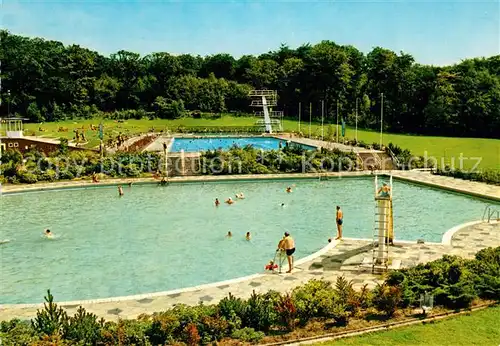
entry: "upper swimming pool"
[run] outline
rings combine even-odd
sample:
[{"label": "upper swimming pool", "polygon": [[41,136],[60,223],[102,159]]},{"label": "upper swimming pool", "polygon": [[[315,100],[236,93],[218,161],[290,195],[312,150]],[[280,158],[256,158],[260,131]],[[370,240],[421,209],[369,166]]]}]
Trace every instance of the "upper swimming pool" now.
[{"label": "upper swimming pool", "polygon": [[[220,149],[227,150],[234,146],[244,147],[250,145],[257,149],[268,150],[275,150],[279,149],[280,143],[284,147],[287,141],[272,137],[207,137],[205,138],[175,138],[170,151],[173,152],[179,152],[183,150],[186,152],[197,152]],[[299,144],[305,149],[311,150],[316,149],[315,147]]]},{"label": "upper swimming pool", "polygon": [[[3,195],[0,199],[0,240],[10,239],[9,243],[0,245],[0,303],[38,303],[49,288],[59,301],[101,298],[164,291],[235,278],[263,271],[265,264],[273,258],[278,241],[286,230],[291,233],[297,243],[296,260],[309,255],[328,245],[327,239],[335,235],[335,206],[340,205],[344,212],[344,237],[371,238],[374,222],[373,178],[346,178],[332,180],[262,181],[174,184],[166,186],[141,185],[124,188],[125,195],[120,198],[115,186],[84,189],[71,189]],[[421,186],[394,181],[394,225],[396,241],[422,239],[438,243],[447,230],[461,223],[479,219],[488,202]],[[215,197],[222,201],[242,191],[247,197],[230,205],[213,206]],[[56,239],[46,239],[41,234],[46,227],[56,235]],[[252,232],[252,241],[245,241],[245,232]],[[285,193],[286,186],[294,186],[293,193]],[[232,238],[224,237],[229,230],[234,234]]]}]

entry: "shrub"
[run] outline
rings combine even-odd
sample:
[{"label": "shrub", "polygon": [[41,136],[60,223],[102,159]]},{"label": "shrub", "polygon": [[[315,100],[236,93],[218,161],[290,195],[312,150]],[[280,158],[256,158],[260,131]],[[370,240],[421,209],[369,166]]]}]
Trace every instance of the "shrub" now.
[{"label": "shrub", "polygon": [[26,171],[20,171],[22,172],[18,172],[19,181],[22,183],[33,184],[37,182],[38,180],[38,178],[36,174]]},{"label": "shrub", "polygon": [[68,318],[66,312],[54,302],[53,296],[49,289],[45,298],[44,308],[41,310],[37,310],[36,316],[34,320],[32,320],[32,326],[37,333],[46,335],[61,334],[64,326]]},{"label": "shrub", "polygon": [[74,316],[70,317],[63,326],[63,335],[66,340],[71,340],[77,342],[82,342],[85,344],[96,344],[101,338],[101,329],[104,325],[104,320],[98,322],[96,314],[86,312],[84,308],[80,306]]},{"label": "shrub", "polygon": [[184,340],[188,346],[197,346],[199,343],[201,339],[198,333],[198,330],[195,324],[191,323],[185,327]]},{"label": "shrub", "polygon": [[[402,290],[402,299],[410,300],[409,305],[413,305],[417,303],[417,299],[421,294],[430,293],[434,295],[436,305],[441,305],[450,308],[455,308],[468,306],[477,295],[474,283],[478,281],[478,277],[481,273],[473,271],[470,267],[471,262],[455,256],[444,255],[442,258],[425,264],[421,264],[413,268],[401,270],[400,271],[405,277],[402,281],[398,274],[392,274],[389,277],[391,283],[400,282],[398,287]],[[408,302],[402,301],[401,304],[403,306]]]},{"label": "shrub", "polygon": [[53,182],[57,180],[57,175],[56,171],[52,170],[53,169],[48,169],[39,176],[39,180],[42,181],[44,181]]},{"label": "shrub", "polygon": [[475,273],[479,273],[481,274],[476,276],[475,285],[478,295],[483,298],[490,299],[500,300],[500,247],[494,248],[489,248],[483,249],[476,254],[475,259],[469,263],[469,268]]},{"label": "shrub", "polygon": [[218,311],[221,316],[228,321],[230,330],[235,330],[240,328],[242,323],[242,319],[246,307],[246,303],[242,299],[234,297],[230,292],[229,296],[222,299],[218,304]]},{"label": "shrub", "polygon": [[151,345],[147,339],[146,332],[149,328],[147,321],[129,320],[124,320],[120,319],[118,323],[110,322],[106,322],[101,332],[101,336],[103,344],[108,345],[126,345],[147,346]]},{"label": "shrub", "polygon": [[276,303],[279,298],[279,293],[272,291],[270,291],[264,294],[256,294],[254,291],[249,299],[247,300],[243,317],[243,325],[253,328],[256,330],[267,332],[273,324],[277,322],[278,317],[275,308]]},{"label": "shrub", "polygon": [[319,317],[326,318],[330,316],[330,312],[334,303],[335,297],[335,292],[328,281],[312,280],[302,286],[300,286],[293,290],[292,294],[300,324],[305,325],[312,317]]},{"label": "shrub", "polygon": [[39,338],[35,331],[31,326],[31,323],[28,321],[22,321],[18,319],[14,319],[9,321],[2,321],[0,324],[0,338],[2,341],[2,345],[9,346],[26,346],[30,345]]},{"label": "shrub", "polygon": [[295,327],[295,323],[297,318],[297,309],[296,309],[291,295],[287,293],[286,295],[281,296],[276,306],[276,310],[278,314],[280,324],[285,327],[288,331],[292,331]]},{"label": "shrub", "polygon": [[176,315],[175,315],[170,311],[165,312],[156,313],[152,316],[150,325],[145,334],[148,336],[149,341],[155,345],[164,344],[168,344],[173,342],[175,337],[175,331],[179,329],[180,323]]},{"label": "shrub", "polygon": [[264,338],[265,334],[263,332],[257,331],[256,332],[253,328],[249,328],[247,327],[242,329],[236,330],[231,334],[231,338],[238,339],[244,342],[254,342],[252,343],[258,342],[263,338]]},{"label": "shrub", "polygon": [[385,282],[379,285],[374,289],[373,302],[374,306],[380,311],[384,312],[389,318],[393,315],[401,301],[401,289],[397,286],[391,286]]},{"label": "shrub", "polygon": [[205,316],[201,318],[201,322],[199,325],[198,330],[203,343],[208,343],[214,341],[220,340],[229,334],[229,323],[224,319],[217,315],[215,316]]}]

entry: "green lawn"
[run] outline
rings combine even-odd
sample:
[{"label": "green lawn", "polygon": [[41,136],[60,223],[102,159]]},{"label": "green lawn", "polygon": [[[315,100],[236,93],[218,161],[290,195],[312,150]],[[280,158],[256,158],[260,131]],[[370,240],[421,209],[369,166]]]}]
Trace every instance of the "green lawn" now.
[{"label": "green lawn", "polygon": [[[398,134],[384,134],[383,139],[384,144],[391,142],[403,148],[409,149],[413,153],[417,155],[428,155],[436,158],[439,165],[443,161],[447,164],[452,163],[452,157],[455,157],[455,168],[459,168],[459,159],[462,152],[464,158],[463,165],[465,169],[474,167],[476,161],[474,157],[481,158],[480,168],[487,169],[500,169],[500,140],[490,139],[420,136],[414,136]],[[169,127],[186,126],[254,126],[256,117],[240,117],[224,116],[218,120],[185,118],[172,120],[157,119],[153,120],[128,120],[121,123],[111,120],[104,120],[105,137],[114,137],[121,132],[131,134],[145,132],[154,127],[156,131]],[[38,132],[39,124],[26,124],[27,134],[33,134],[56,138],[62,137],[73,138],[73,129],[85,125],[86,129],[86,137],[89,142],[86,147],[96,147],[99,143],[96,132],[88,131],[89,124],[99,124],[99,119],[70,121],[54,123],[45,123],[41,126],[46,132]],[[377,131],[358,130],[358,139],[368,143],[379,142],[380,135]],[[285,120],[284,124],[285,130],[298,132],[299,128],[297,121]],[[313,123],[311,127],[311,133],[321,135],[321,128],[319,124]],[[349,126],[346,130],[346,137],[355,138],[355,130]],[[309,124],[302,122],[300,131],[305,134],[309,134]],[[70,132],[58,132],[58,127],[67,127]],[[328,125],[324,126],[325,137],[328,132]]]},{"label": "green lawn", "polygon": [[333,346],[351,345],[382,346],[419,345],[464,346],[475,345],[496,346],[500,345],[500,330],[499,326],[500,318],[500,307],[494,307],[461,316],[435,322],[430,324],[411,326],[384,332],[373,333],[362,336],[344,339],[336,341],[318,344],[316,345]]}]

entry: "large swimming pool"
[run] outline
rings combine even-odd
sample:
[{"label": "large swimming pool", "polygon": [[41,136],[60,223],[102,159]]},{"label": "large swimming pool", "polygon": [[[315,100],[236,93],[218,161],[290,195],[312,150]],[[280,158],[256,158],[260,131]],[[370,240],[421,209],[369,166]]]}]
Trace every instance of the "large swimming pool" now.
[{"label": "large swimming pool", "polygon": [[[344,208],[344,237],[371,238],[374,219],[373,181],[367,177],[324,181],[317,180],[172,184],[168,186],[143,185],[124,188],[125,196],[119,199],[116,187],[64,190],[6,195],[0,198],[0,239],[11,239],[10,243],[0,245],[0,303],[39,303],[49,287],[59,301],[101,298],[169,290],[239,277],[263,271],[264,265],[272,258],[277,242],[286,230],[296,238],[298,259],[311,254],[325,246],[328,238],[335,235],[334,209],[337,204]],[[395,239],[415,240],[422,238],[439,243],[444,232],[458,224],[480,218],[486,203],[480,200],[396,181],[394,187]],[[224,199],[243,191],[247,198],[230,205],[213,206],[214,198]],[[49,228],[58,236],[51,241],[40,236],[44,228]],[[295,190],[287,195],[284,188],[293,184]],[[246,241],[244,235],[248,230],[252,235],[251,241]],[[229,230],[235,235],[230,239],[224,237]]]},{"label": "large swimming pool", "polygon": [[[174,141],[170,150],[172,152],[179,152],[183,150],[186,152],[197,152],[220,149],[227,150],[234,146],[244,147],[250,145],[256,149],[269,150],[276,150],[280,148],[280,143],[284,147],[287,141],[272,137],[206,137],[204,138],[174,138]],[[316,147],[301,144],[299,145],[305,149],[312,150]]]}]

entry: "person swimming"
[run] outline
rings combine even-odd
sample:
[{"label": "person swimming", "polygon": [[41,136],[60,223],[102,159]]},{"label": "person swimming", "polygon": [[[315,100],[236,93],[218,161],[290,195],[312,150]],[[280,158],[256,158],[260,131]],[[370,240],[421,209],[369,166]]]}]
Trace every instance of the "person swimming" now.
[{"label": "person swimming", "polygon": [[225,202],[225,203],[229,204],[233,204],[234,202],[230,196]]},{"label": "person swimming", "polygon": [[236,194],[236,198],[240,199],[244,199],[245,197],[243,193],[241,192],[238,194]]},{"label": "person swimming", "polygon": [[215,205],[217,208],[220,204],[220,202],[217,197],[215,200]]},{"label": "person swimming", "polygon": [[232,232],[230,231],[229,230],[226,236],[226,237],[231,238],[232,236]]},{"label": "person swimming", "polygon": [[123,189],[121,185],[119,185],[118,188],[119,195],[121,198],[124,194]]},{"label": "person swimming", "polygon": [[250,232],[247,232],[246,235],[246,240],[251,240],[251,236]]},{"label": "person swimming", "polygon": [[47,238],[51,238],[53,237],[53,233],[49,230],[51,229],[45,229],[44,234]]},{"label": "person swimming", "polygon": [[292,191],[292,189],[290,186],[286,188],[286,192],[289,193],[293,192]]},{"label": "person swimming", "polygon": [[285,203],[281,203],[281,207],[285,208],[283,207],[285,207]]}]

